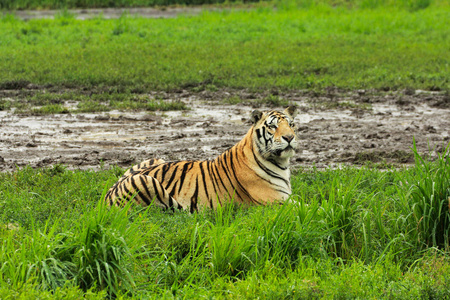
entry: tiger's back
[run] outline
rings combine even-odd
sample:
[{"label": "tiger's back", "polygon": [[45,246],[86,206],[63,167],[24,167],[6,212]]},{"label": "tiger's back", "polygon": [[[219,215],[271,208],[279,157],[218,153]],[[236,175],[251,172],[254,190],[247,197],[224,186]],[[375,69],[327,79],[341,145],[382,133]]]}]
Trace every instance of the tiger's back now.
[{"label": "tiger's back", "polygon": [[282,113],[274,111],[263,113],[257,111],[253,112],[252,117],[254,124],[242,140],[234,146],[220,155],[215,160],[193,161],[165,162],[161,160],[149,160],[128,170],[124,175],[109,191],[105,197],[110,205],[122,205],[131,199],[143,205],[148,205],[152,203],[166,209],[188,209],[192,212],[207,207],[213,209],[227,201],[232,201],[243,204],[257,204],[262,205],[282,201],[288,198],[291,192],[289,164],[289,159],[294,153],[296,141],[293,119],[295,115],[295,110],[292,106]]}]

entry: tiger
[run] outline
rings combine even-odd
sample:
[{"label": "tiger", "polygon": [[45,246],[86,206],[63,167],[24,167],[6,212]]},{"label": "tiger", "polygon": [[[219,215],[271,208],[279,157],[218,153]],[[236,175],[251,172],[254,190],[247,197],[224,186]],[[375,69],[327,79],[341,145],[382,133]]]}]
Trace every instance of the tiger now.
[{"label": "tiger", "polygon": [[297,114],[297,107],[289,106],[282,112],[274,110],[263,112],[255,109],[251,114],[252,125],[242,140],[212,160],[194,161],[182,161],[166,162],[161,159],[150,159],[134,166],[125,172],[123,176],[111,187],[105,196],[105,200],[109,206],[123,206],[131,200],[141,205],[146,206],[153,204],[165,210],[188,210],[192,213],[206,208],[215,209],[229,201],[242,205],[257,205],[282,204],[291,196],[290,169],[290,159],[295,153],[297,141],[294,119]]}]

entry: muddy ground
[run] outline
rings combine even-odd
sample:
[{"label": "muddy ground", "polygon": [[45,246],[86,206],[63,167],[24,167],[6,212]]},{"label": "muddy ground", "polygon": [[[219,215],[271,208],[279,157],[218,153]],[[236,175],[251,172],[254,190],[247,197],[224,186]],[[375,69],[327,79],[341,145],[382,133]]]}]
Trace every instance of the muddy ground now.
[{"label": "muddy ground", "polygon": [[[271,108],[257,100],[264,96],[244,91],[232,92],[211,92],[193,93],[185,92],[164,95],[165,101],[183,101],[192,109],[185,111],[155,112],[140,111],[128,112],[77,113],[50,115],[21,115],[10,111],[0,111],[0,171],[9,171],[28,165],[35,167],[47,167],[61,163],[71,169],[101,169],[115,165],[126,167],[148,158],[161,158],[171,160],[211,159],[238,142],[250,127],[248,120],[251,111],[256,108],[262,110]],[[292,163],[297,167],[336,167],[342,164],[359,164],[374,163],[379,166],[408,164],[414,161],[411,149],[414,136],[419,152],[429,153],[429,146],[440,153],[450,141],[450,100],[448,94],[419,91],[407,91],[385,94],[369,93],[365,91],[341,93],[331,91],[323,96],[301,92],[278,95],[278,99],[285,99],[299,107],[300,113],[295,119],[298,130],[299,146]],[[239,96],[244,102],[232,105],[222,104],[231,96]],[[0,91],[2,97],[15,91]],[[73,108],[76,104],[69,101],[65,105]],[[431,151],[431,155],[436,156],[436,151]]]},{"label": "muddy ground", "polygon": [[[69,9],[63,13],[71,15],[77,19],[84,20],[99,17],[106,19],[116,19],[125,14],[132,16],[137,16],[145,18],[173,18],[180,15],[197,15],[204,11],[216,11],[222,9],[214,6],[209,7],[203,6],[191,6],[187,7],[172,7],[150,8],[145,7],[135,8],[110,8],[88,9]],[[18,10],[12,12],[16,17],[24,20],[52,18],[61,14],[62,10]],[[0,14],[11,13],[11,12],[1,12],[0,10]]]}]

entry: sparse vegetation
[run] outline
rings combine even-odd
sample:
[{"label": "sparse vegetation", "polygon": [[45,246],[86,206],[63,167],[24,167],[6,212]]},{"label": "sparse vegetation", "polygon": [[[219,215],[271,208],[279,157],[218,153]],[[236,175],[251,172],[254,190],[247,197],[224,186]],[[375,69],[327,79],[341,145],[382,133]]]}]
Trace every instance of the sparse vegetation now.
[{"label": "sparse vegetation", "polygon": [[[189,109],[183,101],[178,101],[155,99],[146,94],[122,93],[113,92],[107,93],[84,94],[79,91],[75,92],[57,93],[46,92],[28,93],[24,95],[20,95],[16,101],[2,100],[0,103],[0,110],[5,110],[15,108],[15,113],[47,114],[66,113],[75,113],[98,112],[114,110],[147,110],[151,111],[184,110]],[[72,105],[65,103],[70,102]]]},{"label": "sparse vegetation", "polygon": [[176,110],[187,110],[188,108],[183,101],[170,101],[158,100],[160,101],[154,100],[150,100],[150,101],[146,103],[146,105],[145,109],[148,110],[152,111],[159,110],[163,111]]},{"label": "sparse vegetation", "polygon": [[398,150],[393,152],[389,153],[381,151],[374,151],[368,152],[370,151],[360,152],[356,153],[354,157],[352,162],[356,164],[362,164],[371,162],[372,163],[377,163],[384,162],[388,159],[394,162],[399,163],[410,163],[414,162],[414,153],[408,152]]},{"label": "sparse vegetation", "polygon": [[11,101],[7,100],[0,100],[0,111],[5,110],[6,110],[10,109],[12,105]]},{"label": "sparse vegetation", "polygon": [[289,101],[286,99],[281,98],[280,96],[274,95],[270,95],[259,101],[269,106],[274,107],[284,107],[289,105]]},{"label": "sparse vegetation", "polygon": [[[32,111],[33,114],[62,114],[69,113],[69,110],[65,107],[63,105],[57,104],[48,104],[50,105],[45,105],[39,108],[33,108]],[[23,110],[19,110],[18,112],[23,112]]]}]

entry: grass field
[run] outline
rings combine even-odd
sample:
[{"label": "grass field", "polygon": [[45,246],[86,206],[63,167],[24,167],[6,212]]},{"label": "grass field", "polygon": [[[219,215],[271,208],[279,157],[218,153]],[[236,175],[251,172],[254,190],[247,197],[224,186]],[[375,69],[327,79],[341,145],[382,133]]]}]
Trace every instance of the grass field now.
[{"label": "grass field", "polygon": [[[124,7],[146,7],[151,6],[186,5],[223,4],[227,6],[233,5],[241,6],[245,3],[254,3],[265,6],[274,2],[272,1],[265,1],[249,0],[245,1],[227,0],[229,1],[221,0],[8,0],[0,0],[0,9],[8,9],[12,10],[27,9],[55,9],[78,8]],[[405,8],[411,10],[417,10],[426,8],[436,2],[442,2],[439,0],[355,0],[351,1],[335,0],[308,0],[304,1],[275,1],[275,3],[306,7],[319,4],[334,5],[344,5],[348,7],[368,8],[372,8],[380,6],[387,6]]]},{"label": "grass field", "polygon": [[298,170],[292,180],[295,204],[281,206],[241,208],[229,205],[215,212],[192,214],[182,212],[166,213],[153,209],[107,209],[97,201],[123,170],[116,168],[97,172],[70,171],[61,166],[36,170],[25,168],[13,173],[0,174],[1,240],[0,265],[0,298],[16,297],[29,300],[39,295],[40,299],[53,298],[76,299],[84,295],[89,299],[110,296],[144,298],[211,298],[252,299],[258,297],[270,299],[337,298],[442,299],[450,297],[450,265],[449,252],[450,148],[445,155],[435,162],[428,162],[417,155],[414,168],[382,171],[368,168],[348,168],[333,170]]},{"label": "grass field", "polygon": [[[11,173],[0,173],[0,299],[102,299],[106,297],[149,299],[195,298],[266,299],[450,299],[450,150],[448,146],[440,158],[432,162],[414,152],[416,163],[413,167],[382,170],[365,167],[322,170],[296,170],[292,178],[293,202],[282,206],[244,208],[228,205],[213,212],[207,211],[196,214],[162,212],[153,208],[106,209],[100,202],[105,192],[124,172],[119,167],[98,171],[71,171],[60,165],[39,169],[26,167]],[[206,12],[194,17],[183,16],[173,19],[145,19],[125,15],[117,20],[97,19],[81,21],[64,11],[54,20],[20,21],[11,14],[0,18],[0,90],[20,90],[16,99],[0,99],[0,110],[15,109],[37,113],[67,113],[64,100],[76,100],[80,111],[120,109],[184,109],[147,96],[150,91],[191,91],[241,89],[266,92],[304,89],[321,93],[330,86],[345,90],[364,89],[386,90],[413,89],[449,91],[450,10],[447,1],[361,1],[351,6],[345,1],[276,2],[247,11]],[[14,1],[15,7],[8,7],[0,0],[1,8],[36,8],[38,1]],[[52,7],[56,1],[46,1],[44,7]]]},{"label": "grass field", "polygon": [[94,103],[83,105],[105,109],[115,108],[115,104],[94,105],[106,97],[124,99],[130,103],[129,108],[144,106],[141,95],[149,91],[176,91],[184,89],[194,92],[205,90],[232,89],[247,89],[255,91],[310,90],[320,92],[331,86],[346,90],[362,89],[397,90],[408,88],[449,91],[449,68],[450,30],[445,21],[450,19],[450,10],[445,1],[437,1],[425,9],[413,10],[391,5],[368,8],[349,8],[345,6],[313,5],[300,9],[285,4],[274,11],[273,6],[254,9],[249,11],[227,10],[220,12],[205,12],[198,16],[183,16],[172,19],[146,19],[124,15],[116,20],[100,18],[82,21],[63,11],[56,19],[22,21],[8,14],[0,19],[0,89],[21,89],[33,85],[41,88],[21,93],[22,102],[2,103],[4,107],[18,106],[23,109],[34,102],[52,104],[68,97]]},{"label": "grass field", "polygon": [[81,21],[64,14],[55,20],[42,20],[20,21],[11,16],[4,17],[0,23],[2,35],[0,68],[5,71],[0,74],[0,84],[2,88],[23,82],[71,87],[85,87],[112,88],[135,91],[166,90],[185,88],[219,88],[320,89],[331,86],[346,89],[364,88],[395,89],[411,87],[429,90],[448,90],[449,29],[445,21],[450,18],[450,10],[432,7],[415,12],[395,9],[352,10],[339,7],[320,6],[304,10],[288,10],[274,11],[270,8],[250,11],[236,11],[217,13],[205,13],[196,17],[182,17],[166,20],[133,18],[125,15],[117,20],[98,19]]}]

